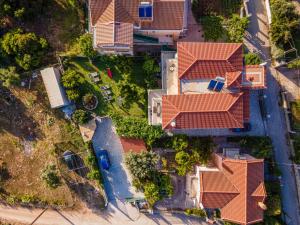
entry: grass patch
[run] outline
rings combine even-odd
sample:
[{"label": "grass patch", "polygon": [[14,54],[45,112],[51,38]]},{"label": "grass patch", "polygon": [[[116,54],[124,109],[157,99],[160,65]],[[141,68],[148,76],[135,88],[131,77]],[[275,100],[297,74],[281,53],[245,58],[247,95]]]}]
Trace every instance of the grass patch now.
[{"label": "grass patch", "polygon": [[[123,70],[114,57],[105,57],[99,56],[91,62],[88,58],[82,57],[64,57],[65,67],[73,69],[79,72],[84,76],[86,81],[84,85],[82,86],[82,90],[84,93],[91,92],[96,95],[99,101],[98,107],[93,111],[98,115],[106,115],[110,113],[116,113],[122,115],[128,115],[138,117],[146,117],[147,113],[147,100],[144,105],[133,103],[129,108],[125,108],[120,105],[118,98],[120,94],[116,83],[122,79]],[[130,75],[134,83],[140,87],[145,89],[145,101],[147,98],[146,84],[145,80],[144,71],[142,67],[144,61],[143,57],[131,57],[133,63],[131,69]],[[100,87],[104,85],[109,85],[112,93],[113,100],[109,103],[104,101],[101,91]],[[88,75],[92,72],[98,72],[100,75],[100,82],[96,84],[92,82]],[[113,76],[112,80],[107,74],[107,68],[111,69]]]}]

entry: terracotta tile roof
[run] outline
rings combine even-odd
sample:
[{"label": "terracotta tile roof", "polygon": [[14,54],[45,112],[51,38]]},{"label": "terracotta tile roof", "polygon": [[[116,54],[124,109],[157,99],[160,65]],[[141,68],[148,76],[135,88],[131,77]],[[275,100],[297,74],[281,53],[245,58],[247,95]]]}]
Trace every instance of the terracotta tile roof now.
[{"label": "terracotta tile roof", "polygon": [[[203,186],[209,191],[207,198],[205,190],[201,197],[204,201],[203,203],[204,207],[209,207],[212,205],[216,208],[221,208],[221,217],[226,220],[241,224],[249,224],[255,222],[263,221],[263,210],[259,207],[258,202],[264,202],[266,195],[264,184],[264,171],[263,160],[247,158],[247,160],[224,158],[222,161],[222,166],[219,173],[217,172],[203,172],[202,183],[200,182],[200,186]],[[227,179],[238,192],[232,199],[228,200],[228,190],[235,190],[226,183],[226,185],[221,185],[224,179]],[[224,201],[216,201],[221,205],[217,206],[215,200],[212,196],[212,192],[216,194],[214,195],[219,197],[220,193],[224,193]],[[218,185],[214,184],[220,180],[220,184]],[[226,178],[220,178],[221,174]]]},{"label": "terracotta tile roof", "polygon": [[136,153],[140,153],[142,151],[146,150],[146,146],[143,140],[141,139],[129,138],[121,137],[120,139],[123,149],[124,152],[127,153],[131,151]]},{"label": "terracotta tile roof", "polygon": [[[138,8],[140,4],[144,0],[90,0],[90,6],[89,4],[91,21],[92,26],[94,26],[98,23],[119,22],[131,23],[136,25],[140,25],[140,21],[138,13]],[[174,30],[183,29],[184,7],[184,0],[153,0],[153,20],[149,22],[145,23],[141,23],[142,29],[149,30]]]},{"label": "terracotta tile roof", "polygon": [[201,128],[228,128],[243,127],[243,93],[232,94],[234,93],[208,93],[206,94],[178,95],[166,95],[162,96],[162,125],[163,129],[170,128],[172,120],[176,122],[176,129]]},{"label": "terracotta tile roof", "polygon": [[106,24],[98,24],[95,28],[95,43],[97,46],[101,46],[106,44],[109,45],[125,45],[132,46],[133,44],[133,25],[130,23],[108,23]]},{"label": "terracotta tile roof", "polygon": [[241,82],[244,87],[248,87],[252,89],[257,89],[266,88],[266,73],[265,68],[264,66],[256,65],[246,65],[244,68],[243,73],[242,80]]},{"label": "terracotta tile roof", "polygon": [[216,76],[220,76],[225,77],[226,72],[231,72],[242,71],[243,67],[243,60],[242,43],[214,43],[192,42],[177,42],[178,56],[178,77],[182,79],[194,79],[215,78]]}]

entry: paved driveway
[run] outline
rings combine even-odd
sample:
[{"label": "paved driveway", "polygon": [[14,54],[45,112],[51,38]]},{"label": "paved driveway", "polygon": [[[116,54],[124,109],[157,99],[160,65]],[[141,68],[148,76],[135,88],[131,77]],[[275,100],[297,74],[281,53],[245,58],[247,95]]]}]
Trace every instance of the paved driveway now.
[{"label": "paved driveway", "polygon": [[299,217],[299,206],[294,175],[291,166],[291,160],[289,159],[290,149],[287,144],[286,135],[287,130],[282,109],[278,106],[278,100],[279,86],[275,78],[276,76],[276,72],[269,62],[270,55],[268,45],[269,47],[269,40],[265,5],[263,0],[252,0],[248,5],[249,7],[249,11],[252,15],[250,19],[250,23],[248,27],[248,33],[250,36],[245,38],[244,42],[248,48],[261,53],[263,60],[268,60],[267,69],[267,88],[265,92],[267,96],[266,101],[267,113],[271,116],[267,121],[267,134],[272,140],[274,147],[275,158],[282,173],[282,202],[283,210],[287,224],[292,225],[300,224]]},{"label": "paved driveway", "polygon": [[111,119],[107,118],[101,118],[96,121],[97,127],[93,139],[93,145],[95,150],[100,149],[107,149],[111,163],[111,168],[107,171],[106,170],[102,171],[104,178],[104,184],[108,197],[109,202],[118,201],[124,202],[125,198],[134,197],[143,197],[142,193],[137,193],[134,188],[131,184],[131,178],[129,172],[125,166],[123,150],[119,137],[116,135]]}]

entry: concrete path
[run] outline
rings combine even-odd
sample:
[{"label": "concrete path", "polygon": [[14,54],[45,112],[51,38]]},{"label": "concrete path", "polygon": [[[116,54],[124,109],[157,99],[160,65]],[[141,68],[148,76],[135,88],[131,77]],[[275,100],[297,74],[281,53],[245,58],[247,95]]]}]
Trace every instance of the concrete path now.
[{"label": "concrete path", "polygon": [[299,217],[299,207],[294,174],[291,165],[291,160],[289,159],[290,153],[290,149],[287,144],[286,135],[287,130],[282,109],[278,105],[279,86],[276,80],[276,72],[270,63],[270,56],[268,30],[268,26],[266,14],[266,9],[263,0],[251,0],[248,4],[250,13],[252,14],[247,34],[245,39],[245,43],[249,49],[260,53],[263,59],[268,62],[267,67],[267,88],[265,92],[267,96],[266,102],[267,112],[271,117],[267,120],[267,133],[272,140],[275,152],[275,158],[282,173],[282,205],[287,225],[295,225],[300,224]]}]

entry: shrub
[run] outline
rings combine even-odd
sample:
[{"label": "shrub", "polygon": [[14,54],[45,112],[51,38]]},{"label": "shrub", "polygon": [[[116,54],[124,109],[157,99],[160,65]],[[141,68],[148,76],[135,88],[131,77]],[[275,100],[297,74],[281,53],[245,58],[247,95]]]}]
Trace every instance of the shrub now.
[{"label": "shrub", "polygon": [[191,209],[186,209],[185,212],[187,215],[192,215],[204,218],[205,216],[206,218],[206,214],[205,210],[198,208],[189,208]]},{"label": "shrub", "polygon": [[100,170],[91,169],[93,170],[91,170],[88,172],[87,177],[88,179],[101,181],[102,179],[101,175],[99,171]]},{"label": "shrub", "polygon": [[299,26],[299,16],[297,12],[293,3],[285,0],[272,0],[270,1],[271,5],[272,21],[270,29],[270,33],[271,39],[276,45],[282,45],[288,42],[291,37],[292,39],[292,34]]},{"label": "shrub", "polygon": [[87,111],[83,110],[79,110],[81,109],[77,110],[73,113],[72,118],[74,122],[80,125],[87,123],[89,120],[89,113]]},{"label": "shrub", "polygon": [[86,33],[86,34],[81,35],[78,39],[78,41],[81,53],[85,56],[89,58],[94,58],[97,54],[93,47],[92,38],[91,34]]},{"label": "shrub", "polygon": [[192,160],[189,153],[182,151],[176,152],[175,159],[178,165],[177,169],[178,173],[178,175],[182,176],[186,175],[187,172],[191,171],[193,164]]},{"label": "shrub", "polygon": [[252,52],[245,54],[244,56],[245,64],[248,65],[257,65],[261,63],[262,63],[262,61],[258,54],[254,53],[250,53]]},{"label": "shrub", "polygon": [[84,78],[78,73],[74,70],[68,69],[63,74],[61,80],[64,87],[68,89],[72,89],[77,88],[83,84],[84,82]]},{"label": "shrub", "polygon": [[27,204],[36,202],[38,200],[32,195],[26,194],[22,196],[21,196],[20,200],[22,201],[20,202]]},{"label": "shrub", "polygon": [[297,59],[291,62],[287,65],[289,69],[296,69],[300,68],[300,59]]},{"label": "shrub", "polygon": [[159,156],[155,153],[151,151],[149,152],[143,151],[145,152],[137,153],[133,153],[131,152],[127,154],[125,158],[125,162],[133,177],[139,180],[139,181],[143,181],[150,180],[157,164],[159,159]]},{"label": "shrub", "polygon": [[218,16],[210,15],[211,16],[206,16],[201,18],[200,21],[203,27],[204,31],[204,36],[205,40],[211,40],[216,41],[222,37],[224,33],[224,30],[222,24],[222,17]]},{"label": "shrub", "polygon": [[4,69],[5,68],[0,68],[0,81],[2,81],[4,86],[7,87],[9,87],[15,85],[19,85],[20,83],[20,75],[16,72],[16,68],[12,66],[9,67]]},{"label": "shrub", "polygon": [[181,151],[186,150],[189,144],[188,137],[185,135],[174,135],[172,139],[172,148],[177,151]]},{"label": "shrub", "polygon": [[58,177],[56,166],[52,164],[48,165],[46,167],[42,172],[41,177],[46,183],[50,188],[56,188],[60,186],[61,184],[59,176]]},{"label": "shrub", "polygon": [[226,22],[226,29],[228,33],[228,37],[231,42],[242,42],[244,35],[245,32],[249,23],[249,19],[246,17],[241,18],[239,15],[235,14],[233,14],[233,16],[229,19]]},{"label": "shrub", "polygon": [[266,201],[267,209],[265,213],[269,216],[276,216],[281,215],[281,199],[279,194],[273,195],[268,194],[267,200]]},{"label": "shrub", "polygon": [[126,117],[115,114],[112,114],[111,117],[113,121],[116,126],[116,130],[119,136],[120,136],[143,139],[146,143],[148,146],[152,146],[153,142],[162,136],[164,133],[160,126],[154,126],[148,125],[148,121],[146,119],[142,119],[134,117]]},{"label": "shrub", "polygon": [[146,185],[144,187],[144,194],[146,199],[149,204],[150,208],[152,208],[157,201],[161,199],[159,192],[159,188],[156,184],[152,183],[148,182],[150,183],[146,183]]}]

